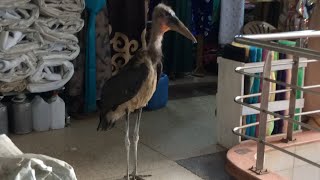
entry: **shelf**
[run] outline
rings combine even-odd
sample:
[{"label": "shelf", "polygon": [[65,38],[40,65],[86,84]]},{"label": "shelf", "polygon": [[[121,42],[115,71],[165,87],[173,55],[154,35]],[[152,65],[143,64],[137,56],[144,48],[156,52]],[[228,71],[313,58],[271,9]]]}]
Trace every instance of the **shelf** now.
[{"label": "shelf", "polygon": [[[218,125],[217,132],[218,144],[226,148],[230,148],[238,144],[242,141],[240,137],[233,134],[232,129],[243,125],[242,119],[244,115],[250,115],[259,114],[259,112],[253,109],[238,104],[234,102],[234,98],[240,95],[241,97],[244,93],[244,75],[241,75],[235,72],[236,67],[244,67],[243,71],[250,73],[261,73],[263,69],[264,62],[254,63],[245,63],[219,57],[218,60],[219,70],[217,94],[217,127]],[[272,70],[275,71],[292,69],[292,59],[280,59],[282,60],[272,61]],[[288,109],[289,105],[289,100],[280,100],[278,101],[273,101],[269,102],[268,110],[275,112],[284,110]],[[299,109],[304,107],[305,101],[302,95],[302,97],[296,101],[296,107]],[[299,67],[303,68],[303,69],[307,67],[306,58],[300,58],[301,62],[299,63]],[[255,106],[261,106],[258,102],[257,104],[252,104]],[[247,67],[251,67],[247,69]]]},{"label": "shelf", "polygon": [[[4,93],[0,92],[0,96],[15,96],[21,94],[38,94],[40,93],[35,93],[28,91],[24,90],[26,91],[18,92],[10,92]],[[58,91],[62,91],[66,88],[63,87],[55,90],[48,91],[46,92]],[[42,93],[46,93],[44,92],[39,92]]]},{"label": "shelf", "polygon": [[257,3],[270,2],[275,2],[280,0],[249,0],[250,3]]},{"label": "shelf", "polygon": [[[269,102],[269,105],[268,110],[273,112],[282,111],[289,109],[289,100],[281,100],[279,101],[273,101]],[[242,111],[242,115],[252,115],[259,114],[260,112],[254,109],[248,108],[250,107],[243,106]],[[304,99],[297,99],[296,102],[296,108],[298,108],[299,109],[304,107]],[[256,103],[258,104],[251,104],[256,107],[260,107],[260,103]]]}]

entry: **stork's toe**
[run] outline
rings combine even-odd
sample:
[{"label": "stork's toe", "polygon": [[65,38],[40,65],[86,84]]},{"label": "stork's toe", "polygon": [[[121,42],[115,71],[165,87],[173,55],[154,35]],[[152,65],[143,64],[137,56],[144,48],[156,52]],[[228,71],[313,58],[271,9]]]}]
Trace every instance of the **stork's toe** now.
[{"label": "stork's toe", "polygon": [[[151,177],[153,175],[137,175],[131,174],[129,175],[130,179],[131,180],[147,180],[145,178]],[[127,176],[123,177],[126,179],[127,179]]]}]

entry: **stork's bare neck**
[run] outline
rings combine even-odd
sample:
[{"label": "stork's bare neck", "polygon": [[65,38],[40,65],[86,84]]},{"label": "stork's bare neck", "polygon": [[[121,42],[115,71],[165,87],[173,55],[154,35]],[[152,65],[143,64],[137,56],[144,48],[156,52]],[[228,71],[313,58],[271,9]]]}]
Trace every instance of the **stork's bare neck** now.
[{"label": "stork's bare neck", "polygon": [[161,26],[157,23],[155,23],[153,22],[151,30],[151,33],[149,42],[147,50],[149,53],[151,55],[153,64],[154,64],[161,61],[162,57],[162,44],[163,36],[165,32],[161,29]]}]

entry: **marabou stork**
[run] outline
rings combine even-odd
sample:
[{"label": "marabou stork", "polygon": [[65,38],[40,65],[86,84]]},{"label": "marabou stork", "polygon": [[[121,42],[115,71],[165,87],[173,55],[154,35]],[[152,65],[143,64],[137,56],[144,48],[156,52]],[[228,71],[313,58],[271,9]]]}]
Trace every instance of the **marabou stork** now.
[{"label": "marabou stork", "polygon": [[[100,104],[100,122],[97,129],[100,130],[107,130],[114,127],[116,121],[126,115],[126,126],[125,143],[127,154],[127,173],[126,177],[128,180],[130,176],[134,179],[142,179],[142,176],[137,176],[137,149],[139,138],[139,128],[142,110],[143,107],[145,107],[155,91],[162,71],[162,41],[164,33],[170,30],[178,32],[195,43],[197,42],[195,38],[192,34],[178,18],[170,7],[169,7],[161,3],[154,8],[152,19],[152,25],[149,44],[146,49],[139,50],[119,72],[117,75],[106,81],[103,87]],[[135,164],[133,173],[129,175],[129,153],[130,149],[129,130],[129,115],[138,109],[139,113],[135,125],[134,133],[133,137],[134,145]]]}]

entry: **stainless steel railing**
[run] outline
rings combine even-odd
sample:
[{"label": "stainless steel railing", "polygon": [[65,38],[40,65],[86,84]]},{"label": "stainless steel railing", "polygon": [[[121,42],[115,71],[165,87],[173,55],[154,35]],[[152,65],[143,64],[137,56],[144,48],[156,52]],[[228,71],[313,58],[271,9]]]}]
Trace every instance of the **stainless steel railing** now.
[{"label": "stainless steel railing", "polygon": [[[311,130],[320,131],[320,128],[316,128],[307,124],[294,120],[294,116],[299,116],[308,115],[316,113],[320,113],[320,110],[311,111],[299,113],[295,113],[296,105],[296,96],[297,90],[318,95],[320,95],[319,91],[311,90],[314,88],[320,87],[320,85],[305,86],[301,87],[297,86],[297,82],[299,63],[310,63],[320,61],[320,52],[304,48],[303,49],[304,40],[305,38],[316,37],[320,37],[320,31],[308,30],[304,31],[301,31],[278,33],[251,35],[243,35],[235,37],[235,42],[262,48],[281,53],[289,54],[293,54],[293,61],[284,64],[292,64],[292,76],[291,83],[282,82],[270,78],[271,70],[272,66],[280,65],[284,63],[279,63],[272,65],[270,52],[263,66],[263,71],[262,76],[252,73],[245,72],[246,69],[254,68],[260,66],[240,67],[235,69],[236,72],[243,75],[262,79],[262,92],[254,94],[235,97],[235,102],[241,105],[260,111],[260,122],[253,123],[242,126],[236,127],[233,129],[233,133],[239,136],[256,141],[257,143],[257,156],[256,167],[251,169],[258,174],[263,174],[267,172],[264,169],[265,145],[269,146],[275,149],[295,157],[310,164],[320,168],[320,164],[317,163],[267,142],[266,139],[266,129],[267,123],[280,120],[282,119],[288,121],[288,128],[286,136],[286,142],[293,141],[293,125],[294,123]],[[268,110],[269,98],[269,94],[283,93],[284,92],[290,92],[289,107],[289,115],[284,116],[277,113],[272,112]],[[241,129],[259,125],[259,134],[257,138],[246,135],[239,132]],[[261,96],[260,108],[244,102],[243,99],[257,96]],[[284,39],[297,40],[297,47],[292,47],[279,44],[275,42],[269,42],[276,40],[281,40]],[[270,83],[274,83],[290,88],[287,89],[270,92]],[[271,119],[267,119],[268,115],[272,115],[276,118]],[[307,58],[311,60],[301,60],[300,57]]]}]

